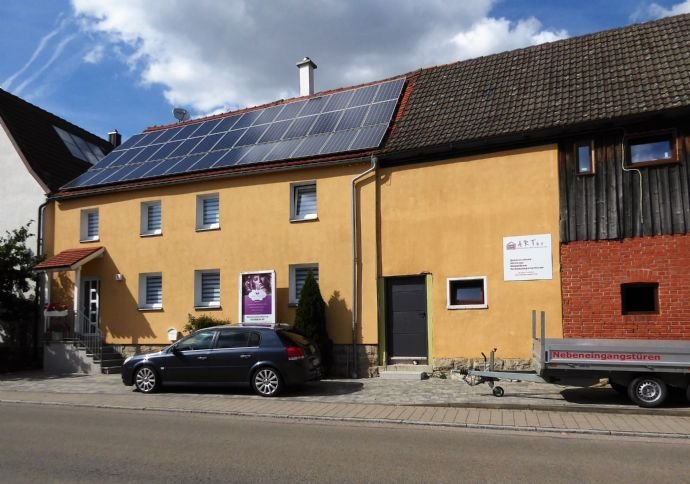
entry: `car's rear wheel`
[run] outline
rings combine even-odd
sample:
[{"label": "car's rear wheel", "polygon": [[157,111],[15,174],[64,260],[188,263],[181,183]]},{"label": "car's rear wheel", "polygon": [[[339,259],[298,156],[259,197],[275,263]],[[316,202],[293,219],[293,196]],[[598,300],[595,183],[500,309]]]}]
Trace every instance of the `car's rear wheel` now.
[{"label": "car's rear wheel", "polygon": [[154,393],[160,388],[160,380],[155,370],[148,366],[142,366],[136,370],[134,378],[135,386],[141,393]]},{"label": "car's rear wheel", "polygon": [[261,367],[253,374],[251,382],[254,392],[263,397],[273,397],[279,394],[283,388],[282,380],[278,372],[274,368],[268,367]]}]

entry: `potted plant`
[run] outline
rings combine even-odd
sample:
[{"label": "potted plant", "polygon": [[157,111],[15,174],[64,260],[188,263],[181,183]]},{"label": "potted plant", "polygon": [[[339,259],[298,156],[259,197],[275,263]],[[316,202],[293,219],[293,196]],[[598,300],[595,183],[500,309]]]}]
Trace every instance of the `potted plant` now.
[{"label": "potted plant", "polygon": [[68,315],[68,306],[62,303],[51,303],[46,306],[44,312],[45,316],[52,317],[64,317]]}]

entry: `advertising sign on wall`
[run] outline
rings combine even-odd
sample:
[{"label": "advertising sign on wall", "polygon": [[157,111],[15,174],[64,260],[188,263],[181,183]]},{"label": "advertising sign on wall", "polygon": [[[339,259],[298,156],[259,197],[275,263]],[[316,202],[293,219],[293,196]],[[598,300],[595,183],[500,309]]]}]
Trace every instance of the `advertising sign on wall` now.
[{"label": "advertising sign on wall", "polygon": [[553,279],[552,268],[551,234],[532,235],[503,237],[504,267],[504,281],[543,280],[549,280]]},{"label": "advertising sign on wall", "polygon": [[275,271],[267,270],[268,271],[240,272],[239,289],[239,319],[240,323],[251,324],[265,324],[269,325],[275,323]]}]

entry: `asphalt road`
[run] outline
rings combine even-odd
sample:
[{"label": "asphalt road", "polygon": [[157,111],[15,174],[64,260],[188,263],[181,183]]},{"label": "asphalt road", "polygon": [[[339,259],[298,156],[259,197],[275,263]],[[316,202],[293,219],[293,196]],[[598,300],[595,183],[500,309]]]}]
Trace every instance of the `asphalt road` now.
[{"label": "asphalt road", "polygon": [[654,482],[690,482],[690,442],[686,440],[640,440],[586,436],[572,437],[397,426],[374,426],[294,422],[209,415],[31,405],[0,404],[0,482],[268,482],[607,482]]}]

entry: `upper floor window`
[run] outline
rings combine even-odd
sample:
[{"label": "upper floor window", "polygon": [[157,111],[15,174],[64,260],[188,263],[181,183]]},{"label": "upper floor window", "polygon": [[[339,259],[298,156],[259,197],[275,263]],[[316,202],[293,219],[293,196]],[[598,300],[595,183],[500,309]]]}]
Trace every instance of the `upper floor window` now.
[{"label": "upper floor window", "polygon": [[213,194],[201,195],[197,196],[196,225],[197,230],[208,230],[220,228],[219,220],[219,194]]},{"label": "upper floor window", "polygon": [[318,264],[296,264],[294,265],[290,265],[289,270],[290,283],[289,288],[289,303],[295,305],[298,303],[301,296],[302,290],[308,274],[311,271],[316,282],[319,283],[319,269]]},{"label": "upper floor window", "polygon": [[141,222],[140,235],[158,235],[162,233],[162,220],[161,201],[152,201],[150,202],[143,202],[141,205]]},{"label": "upper floor window", "polygon": [[581,175],[590,174],[594,174],[594,154],[593,143],[590,141],[575,143],[575,153],[577,164],[577,173]]},{"label": "upper floor window", "polygon": [[97,208],[93,209],[81,210],[80,231],[80,242],[96,241],[99,240],[99,212]]},{"label": "upper floor window", "polygon": [[290,217],[292,221],[307,220],[313,220],[317,218],[317,201],[316,182],[306,182],[291,185],[291,213]]},{"label": "upper floor window", "polygon": [[626,138],[628,162],[629,166],[643,166],[677,161],[676,142],[674,132],[663,132],[657,133],[630,136]]}]

